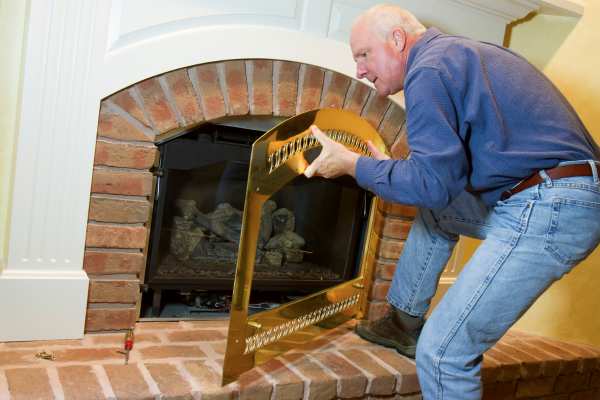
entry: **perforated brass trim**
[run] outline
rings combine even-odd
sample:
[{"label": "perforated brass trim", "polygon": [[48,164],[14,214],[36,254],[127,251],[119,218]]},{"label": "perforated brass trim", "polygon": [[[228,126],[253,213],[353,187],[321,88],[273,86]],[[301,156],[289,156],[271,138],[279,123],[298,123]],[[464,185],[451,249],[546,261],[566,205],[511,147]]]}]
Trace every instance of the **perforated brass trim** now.
[{"label": "perforated brass trim", "polygon": [[386,152],[384,143],[374,128],[365,120],[353,113],[341,110],[324,109],[306,112],[283,122],[263,135],[253,144],[248,177],[244,211],[230,315],[230,321],[223,370],[223,384],[233,381],[243,372],[295,346],[302,340],[309,340],[321,334],[331,326],[353,317],[361,317],[365,314],[375,255],[373,229],[373,217],[377,202],[377,197],[372,201],[358,277],[276,308],[249,316],[248,309],[263,204],[274,194],[303,172],[308,164],[304,154],[320,145],[309,129],[312,124],[316,125],[331,138],[362,155],[370,155],[366,142],[370,140],[379,151]]},{"label": "perforated brass trim", "polygon": [[315,310],[269,329],[249,337],[246,340],[246,347],[244,353],[245,355],[254,351],[302,329],[309,325],[320,322],[358,303],[359,299],[359,295],[357,294],[343,300]]}]

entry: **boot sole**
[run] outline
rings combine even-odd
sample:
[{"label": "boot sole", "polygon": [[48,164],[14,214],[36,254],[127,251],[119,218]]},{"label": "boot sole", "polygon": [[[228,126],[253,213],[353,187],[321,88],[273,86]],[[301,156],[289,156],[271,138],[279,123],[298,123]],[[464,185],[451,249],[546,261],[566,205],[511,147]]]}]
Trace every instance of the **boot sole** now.
[{"label": "boot sole", "polygon": [[409,346],[403,345],[393,340],[375,334],[367,329],[361,328],[361,326],[357,324],[355,331],[360,337],[370,342],[389,348],[393,348],[399,353],[414,360],[416,352],[416,346]]}]

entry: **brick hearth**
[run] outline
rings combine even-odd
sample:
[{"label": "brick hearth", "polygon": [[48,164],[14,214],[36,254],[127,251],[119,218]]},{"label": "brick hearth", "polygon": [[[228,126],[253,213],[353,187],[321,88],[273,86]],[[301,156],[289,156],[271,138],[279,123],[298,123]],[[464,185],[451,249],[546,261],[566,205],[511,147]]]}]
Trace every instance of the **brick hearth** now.
[{"label": "brick hearth", "polygon": [[[0,343],[0,399],[78,399],[200,399],[204,400],[229,399],[267,400],[286,399],[421,399],[414,362],[393,351],[365,342],[352,332],[352,324],[344,325],[306,345],[247,372],[237,381],[225,387],[220,387],[221,373],[227,330],[227,321],[180,321],[176,322],[141,322],[136,325],[136,341],[127,366],[121,353],[124,335],[120,333],[92,333],[79,340]],[[584,345],[563,342],[517,332],[510,331],[497,345],[485,354],[482,373],[485,400],[516,399],[574,400],[600,399],[600,349]],[[36,354],[43,351],[54,356],[54,360],[37,359]]]},{"label": "brick hearth", "polygon": [[[328,107],[346,109],[361,115],[376,128],[395,157],[404,158],[408,153],[402,108],[385,98],[378,97],[369,87],[346,76],[309,65],[283,61],[261,60],[238,60],[194,66],[173,71],[139,82],[104,99],[100,109],[85,251],[84,268],[90,278],[86,332],[123,329],[133,326],[138,316],[139,284],[144,274],[153,192],[153,176],[150,170],[157,156],[155,140],[188,129],[205,122],[227,116],[292,116],[312,109]],[[383,203],[378,211],[376,229],[379,240],[373,289],[370,294],[369,318],[378,318],[385,310],[384,296],[389,286],[395,260],[399,255],[415,212],[413,208]]]}]

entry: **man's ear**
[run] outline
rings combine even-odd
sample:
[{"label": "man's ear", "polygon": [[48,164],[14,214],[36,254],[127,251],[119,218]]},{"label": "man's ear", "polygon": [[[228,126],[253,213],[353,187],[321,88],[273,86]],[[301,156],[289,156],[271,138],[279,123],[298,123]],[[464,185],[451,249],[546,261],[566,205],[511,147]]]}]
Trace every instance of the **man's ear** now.
[{"label": "man's ear", "polygon": [[399,51],[403,51],[406,45],[406,33],[403,28],[397,27],[399,28],[394,28],[392,32],[392,36],[396,47]]}]

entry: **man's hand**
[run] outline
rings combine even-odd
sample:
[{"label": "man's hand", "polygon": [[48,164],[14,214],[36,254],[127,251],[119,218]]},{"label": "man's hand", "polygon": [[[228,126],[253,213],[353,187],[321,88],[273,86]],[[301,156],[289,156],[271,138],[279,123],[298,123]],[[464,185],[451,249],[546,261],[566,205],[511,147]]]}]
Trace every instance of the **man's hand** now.
[{"label": "man's hand", "polygon": [[316,139],[321,143],[322,149],[320,154],[305,170],[304,175],[309,178],[313,176],[321,176],[327,178],[334,178],[346,174],[355,177],[356,162],[360,156],[356,153],[352,152],[343,145],[331,139],[326,135],[316,126],[312,124],[311,130]]}]

